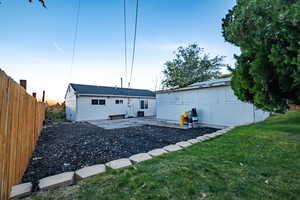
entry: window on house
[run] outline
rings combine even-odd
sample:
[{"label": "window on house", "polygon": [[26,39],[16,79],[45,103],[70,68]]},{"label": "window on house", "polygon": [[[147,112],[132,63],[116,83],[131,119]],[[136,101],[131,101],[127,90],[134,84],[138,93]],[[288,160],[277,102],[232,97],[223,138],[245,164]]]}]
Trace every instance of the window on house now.
[{"label": "window on house", "polygon": [[106,103],[105,99],[99,99],[99,105],[105,105]]},{"label": "window on house", "polygon": [[140,109],[148,109],[148,100],[141,100],[140,103]]},{"label": "window on house", "polygon": [[115,100],[115,104],[123,104],[123,100]]},{"label": "window on house", "polygon": [[92,105],[98,105],[99,103],[98,99],[92,99],[91,102]]}]

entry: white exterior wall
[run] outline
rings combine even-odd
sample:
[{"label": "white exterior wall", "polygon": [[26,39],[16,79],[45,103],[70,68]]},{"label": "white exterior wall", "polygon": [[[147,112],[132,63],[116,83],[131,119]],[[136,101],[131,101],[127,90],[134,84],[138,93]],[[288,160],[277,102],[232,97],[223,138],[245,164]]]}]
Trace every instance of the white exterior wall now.
[{"label": "white exterior wall", "polygon": [[[149,105],[148,109],[140,109],[140,100],[147,100],[147,98],[130,98],[129,101],[130,103],[128,107],[128,98],[116,97],[95,97],[77,96],[77,110],[76,121],[93,120],[104,119],[108,119],[109,115],[113,115],[124,114],[127,116],[131,116],[136,117],[138,111],[144,111],[145,116],[154,116],[156,112],[156,103],[155,99],[148,99]],[[92,99],[105,99],[106,102],[105,105],[92,105],[91,102]],[[123,104],[115,104],[115,100],[123,100]]]},{"label": "white exterior wall", "polygon": [[270,114],[261,110],[256,110],[252,104],[245,103],[238,100],[234,94],[232,89],[228,86],[224,86],[222,87],[215,87],[176,92],[156,94],[157,104],[157,118],[166,120],[175,121],[179,124],[180,115],[187,111],[189,111],[193,108],[196,108],[198,116],[200,122],[207,125],[218,127],[238,125],[260,121],[265,119]]},{"label": "white exterior wall", "polygon": [[76,119],[76,96],[72,87],[71,88],[69,85],[68,90],[66,94],[65,101],[65,105],[66,119],[70,120],[72,121]]}]

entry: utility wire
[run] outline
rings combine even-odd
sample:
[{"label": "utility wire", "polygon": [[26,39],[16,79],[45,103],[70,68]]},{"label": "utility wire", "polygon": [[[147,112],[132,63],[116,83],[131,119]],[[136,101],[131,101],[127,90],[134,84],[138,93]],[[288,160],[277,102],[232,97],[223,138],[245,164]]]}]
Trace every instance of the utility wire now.
[{"label": "utility wire", "polygon": [[74,35],[73,44],[72,55],[70,69],[70,74],[71,78],[70,82],[72,82],[72,78],[73,68],[75,58],[76,46],[78,34],[79,24],[80,12],[81,4],[81,0],[78,0],[78,6],[76,15],[76,19]]},{"label": "utility wire", "polygon": [[133,49],[132,57],[131,68],[130,77],[129,86],[130,86],[132,78],[133,66],[134,66],[135,54],[136,38],[137,28],[138,14],[139,4],[139,0],[136,0],[136,9],[135,24],[135,30],[134,34]]},{"label": "utility wire", "polygon": [[125,56],[125,61],[124,59],[125,65],[125,86],[127,82],[127,26],[126,11],[126,0],[124,0],[124,9],[123,7],[124,11],[124,40]]}]

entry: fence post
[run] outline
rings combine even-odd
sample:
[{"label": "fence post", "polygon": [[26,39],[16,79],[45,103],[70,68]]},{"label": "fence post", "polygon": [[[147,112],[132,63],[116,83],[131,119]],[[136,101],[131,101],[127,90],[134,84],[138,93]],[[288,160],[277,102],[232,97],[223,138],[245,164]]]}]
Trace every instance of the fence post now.
[{"label": "fence post", "polygon": [[43,90],[42,102],[44,103],[45,101],[45,90]]},{"label": "fence post", "polygon": [[27,81],[25,80],[20,80],[20,84],[25,90],[26,92],[27,88]]}]

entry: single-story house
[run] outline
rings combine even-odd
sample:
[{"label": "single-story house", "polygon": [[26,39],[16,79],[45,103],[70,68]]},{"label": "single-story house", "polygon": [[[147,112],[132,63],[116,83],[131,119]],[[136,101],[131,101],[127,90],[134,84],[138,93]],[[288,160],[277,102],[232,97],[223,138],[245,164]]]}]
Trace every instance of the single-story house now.
[{"label": "single-story house", "polygon": [[268,117],[269,113],[259,109],[256,109],[254,105],[240,101],[235,95],[230,85],[231,79],[227,78],[221,79],[195,83],[187,87],[183,88],[164,90],[156,92],[157,108],[157,119],[172,121],[179,123],[180,115],[187,111],[189,111],[195,107],[198,115],[199,122],[204,125],[215,127],[223,127],[243,124],[261,121]]},{"label": "single-story house", "polygon": [[156,113],[156,100],[155,93],[149,90],[135,89],[126,88],[112,87],[89,85],[84,85],[72,83],[68,85],[67,91],[65,96],[66,116],[67,119],[73,121],[95,120],[102,119],[109,119],[111,116],[122,115],[126,117],[137,117],[138,112],[145,116],[154,116]]}]

